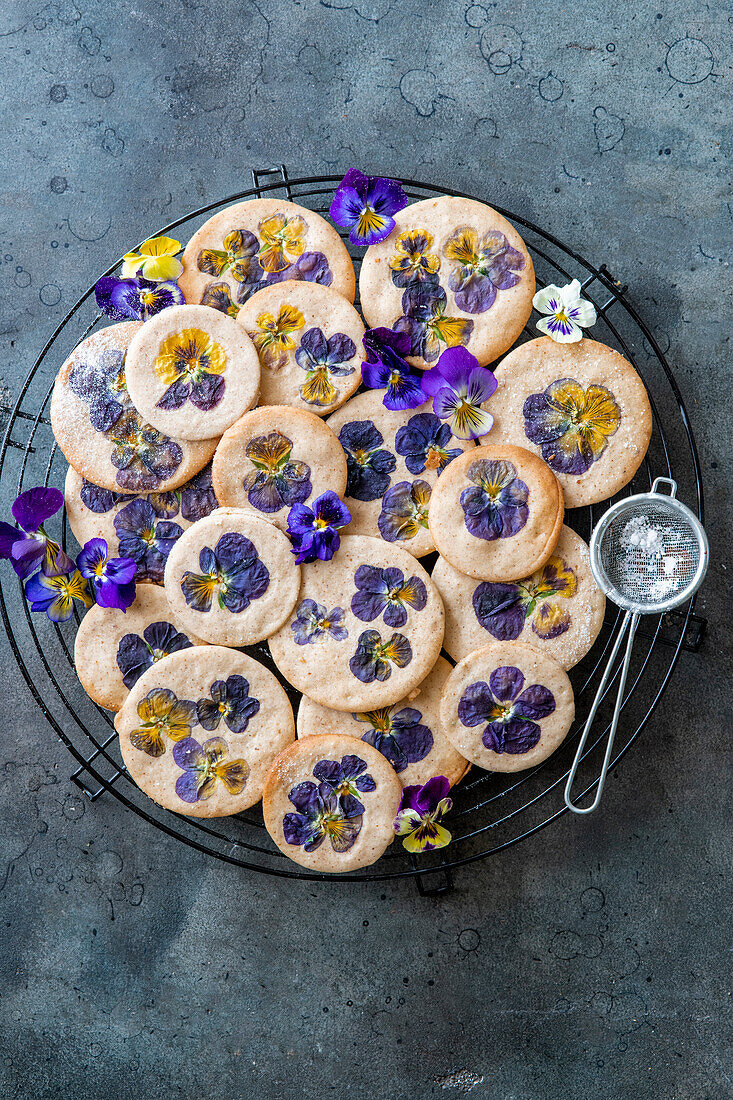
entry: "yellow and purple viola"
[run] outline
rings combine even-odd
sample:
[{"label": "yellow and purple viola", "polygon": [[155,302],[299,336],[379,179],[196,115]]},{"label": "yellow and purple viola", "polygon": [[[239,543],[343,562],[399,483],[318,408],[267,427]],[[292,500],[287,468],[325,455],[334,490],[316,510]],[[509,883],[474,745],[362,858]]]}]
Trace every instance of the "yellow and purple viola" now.
[{"label": "yellow and purple viola", "polygon": [[[265,275],[258,258],[260,244],[255,234],[246,229],[234,229],[224,237],[222,249],[201,249],[196,257],[196,265],[199,271],[214,276],[217,280],[228,273],[235,282],[241,286],[257,285]],[[217,284],[228,288],[226,283]]]},{"label": "yellow and purple viola", "polygon": [[421,530],[428,530],[429,503],[432,491],[431,485],[421,478],[411,481],[401,481],[390,487],[382,498],[382,506],[378,520],[378,528],[383,539],[389,542],[408,541],[416,537]]},{"label": "yellow and purple viola", "polygon": [[404,457],[406,466],[410,473],[416,475],[428,470],[436,470],[438,477],[449,463],[462,453],[461,449],[448,447],[454,435],[448,423],[443,423],[435,413],[418,413],[409,419],[408,423],[397,430],[395,441],[395,451]]},{"label": "yellow and purple viola", "polygon": [[390,678],[393,666],[399,668],[405,668],[412,660],[412,650],[409,640],[402,634],[395,632],[388,638],[383,640],[379,631],[375,630],[363,631],[359,637],[355,654],[350,660],[349,665],[352,674],[363,683],[367,684],[375,681],[384,682]]},{"label": "yellow and purple viola", "polygon": [[443,255],[454,264],[447,283],[453,292],[456,306],[466,313],[475,314],[486,312],[495,302],[497,290],[509,289],[519,283],[525,264],[525,257],[510,245],[504,234],[498,231],[489,231],[480,236],[473,227],[461,227],[448,239],[443,248]]},{"label": "yellow and purple viola", "polygon": [[379,567],[366,564],[357,566],[354,576],[354,583],[357,590],[351,600],[351,612],[362,622],[370,622],[382,615],[386,625],[396,628],[404,626],[408,616],[408,609],[419,611],[425,608],[427,600],[427,592],[424,582],[415,575],[407,579],[398,567]]},{"label": "yellow and purple viola", "polygon": [[250,771],[248,763],[243,759],[227,760],[229,749],[226,741],[220,737],[211,738],[200,744],[191,736],[174,744],[172,752],[174,762],[184,773],[176,779],[175,792],[181,800],[190,804],[207,800],[214,794],[218,782],[222,783],[228,794],[236,796],[244,790]]},{"label": "yellow and purple viola", "polygon": [[181,262],[176,258],[181,249],[181,242],[166,236],[159,236],[142,242],[138,250],[123,255],[122,275],[125,279],[140,277],[153,282],[164,282],[178,279],[183,269]]},{"label": "yellow and purple viola", "polygon": [[408,333],[382,327],[366,330],[363,339],[363,344],[366,351],[366,359],[362,365],[362,379],[365,385],[374,389],[384,389],[383,405],[393,411],[419,407],[425,402],[420,373],[410,366],[404,357],[411,353],[411,342]]},{"label": "yellow and purple viola", "polygon": [[246,446],[246,455],[254,468],[243,477],[243,487],[247,491],[249,503],[260,512],[271,514],[306,500],[312,492],[311,469],[307,464],[292,457],[293,441],[277,430],[266,435],[253,437]]},{"label": "yellow and purple viola", "polygon": [[538,330],[559,343],[572,343],[580,341],[583,336],[583,329],[595,324],[597,317],[595,308],[592,303],[581,297],[581,283],[576,279],[563,286],[559,286],[552,284],[538,291],[533,298],[533,307],[539,312],[545,315],[535,324]]},{"label": "yellow and purple viola", "polygon": [[26,580],[24,590],[32,612],[44,612],[51,622],[65,622],[71,617],[76,601],[87,610],[94,602],[88,581],[77,568],[72,572],[61,575],[47,576],[40,572]]},{"label": "yellow and purple viola", "polygon": [[134,320],[145,321],[170,306],[185,304],[185,299],[182,291],[174,281],[156,282],[140,277],[130,278],[120,278],[113,276],[104,276],[95,283],[95,298],[98,308],[109,317],[119,321]]},{"label": "yellow and purple viola", "polygon": [[226,368],[226,352],[212,337],[201,329],[189,328],[170,335],[162,341],[157,355],[153,361],[153,369],[160,380],[168,387],[155,406],[167,410],[178,410],[188,401],[202,412],[210,411],[222,400],[225,390],[225,381],[222,376]]},{"label": "yellow and purple viola", "polygon": [[74,562],[46,532],[44,524],[64,506],[64,496],[58,489],[51,487],[35,487],[21,493],[13,503],[12,514],[17,526],[0,520],[0,559],[9,560],[17,576],[24,580],[39,569],[47,576],[57,576],[74,571]]},{"label": "yellow and purple viola", "polygon": [[429,727],[423,723],[421,711],[411,707],[397,709],[393,706],[354,714],[354,720],[368,725],[369,729],[362,735],[361,740],[373,746],[388,760],[398,774],[406,769],[409,764],[421,761],[428,755],[434,744],[433,734]]},{"label": "yellow and purple viola", "polygon": [[450,347],[442,353],[436,366],[423,373],[422,385],[425,395],[433,397],[433,412],[439,418],[448,422],[450,434],[460,439],[475,439],[487,434],[493,426],[494,417],[481,407],[496,391],[497,383],[495,376],[489,369],[480,366],[477,359],[463,347]]},{"label": "yellow and purple viola", "polygon": [[110,461],[117,470],[116,481],[123,488],[134,493],[155,491],[176,472],[183,459],[183,451],[179,444],[143,421],[134,408],[129,408],[117,419],[112,427],[105,433],[113,446]]},{"label": "yellow and purple viola", "polygon": [[434,362],[445,347],[466,346],[472,337],[474,323],[471,319],[448,315],[447,293],[437,282],[421,281],[409,285],[402,295],[402,314],[394,324],[394,330],[405,333],[410,339],[410,355],[423,358],[427,362]]},{"label": "yellow and purple viola", "polygon": [[461,492],[460,501],[467,530],[475,537],[489,541],[515,536],[525,525],[529,515],[528,499],[529,488],[518,476],[517,470],[513,463],[505,460],[477,459],[467,468],[466,477],[472,484]]},{"label": "yellow and purple viola", "polygon": [[328,784],[305,781],[291,789],[288,796],[297,812],[284,815],[283,830],[286,843],[293,846],[302,846],[307,853],[316,851],[327,838],[335,853],[344,853],[353,846],[361,830],[363,813],[349,813],[343,806],[338,796]]},{"label": "yellow and purple viola", "polygon": [[130,736],[130,743],[137,749],[154,758],[162,756],[166,751],[166,738],[174,742],[178,742],[190,737],[192,728],[197,724],[196,705],[192,700],[179,699],[172,690],[165,688],[153,688],[138,702],[137,711],[139,724]]},{"label": "yellow and purple viola", "polygon": [[532,630],[540,639],[549,640],[558,637],[569,629],[571,622],[570,610],[561,601],[571,599],[577,592],[578,582],[575,570],[563,559],[555,555],[530,577],[514,583],[500,582],[481,582],[474,591],[472,602],[477,621],[498,641],[516,640],[530,621]]},{"label": "yellow and purple viola", "polygon": [[250,685],[246,678],[235,673],[225,681],[217,680],[212,683],[209,697],[200,698],[197,703],[197,717],[200,724],[205,730],[210,731],[217,729],[222,721],[232,733],[242,733],[246,731],[250,721],[260,710],[260,701],[249,694]]},{"label": "yellow and purple viola", "polygon": [[332,377],[341,377],[353,374],[356,367],[347,365],[356,353],[356,346],[351,338],[345,334],[338,332],[327,338],[320,328],[312,327],[304,333],[295,354],[296,363],[306,372],[305,382],[299,387],[300,398],[306,403],[320,407],[330,406],[339,398],[340,392],[332,381]]},{"label": "yellow and purple viola", "polygon": [[451,842],[451,833],[441,824],[443,817],[452,809],[452,801],[449,797],[450,783],[444,775],[431,777],[424,785],[409,785],[404,788],[393,827],[396,834],[402,837],[403,847],[412,854],[443,848]]},{"label": "yellow and purple viola", "polygon": [[219,538],[215,548],[203,547],[199,555],[200,575],[189,571],[184,572],[181,581],[181,589],[187,604],[194,610],[204,613],[210,612],[215,595],[221,609],[236,614],[246,610],[252,601],[262,597],[268,588],[270,579],[269,571],[259,556],[253,543],[242,534],[235,532],[227,532]]},{"label": "yellow and purple viola", "polygon": [[341,607],[335,607],[329,612],[326,605],[320,604],[310,598],[304,598],[297,607],[295,618],[291,624],[295,643],[299,645],[315,644],[329,637],[336,641],[344,641],[348,636],[348,632],[344,624],[345,613]]},{"label": "yellow and purple viola", "polygon": [[335,223],[344,228],[349,228],[349,240],[353,245],[368,246],[384,240],[392,231],[395,224],[393,215],[408,205],[408,198],[402,187],[397,181],[384,177],[369,177],[356,168],[350,168],[337,188],[330,206],[330,215]]},{"label": "yellow and purple viola", "polygon": [[120,509],[113,521],[121,554],[135,561],[138,570],[137,579],[162,584],[166,561],[173,546],[183,532],[182,526],[170,520],[159,519],[152,503],[143,498],[133,500]]},{"label": "yellow and purple viola", "polygon": [[85,543],[77,558],[78,571],[88,581],[93,593],[95,601],[101,607],[115,608],[125,612],[132,604],[135,598],[136,585],[135,580],[137,569],[135,561],[128,557],[119,557],[113,558],[109,556],[107,542],[101,538],[92,538]]},{"label": "yellow and purple viola", "polygon": [[304,253],[307,225],[304,219],[298,215],[287,216],[281,213],[277,213],[262,220],[258,226],[260,245],[258,252],[258,262],[265,273],[279,273],[287,268]]},{"label": "yellow and purple viola", "polygon": [[296,556],[296,562],[300,564],[331,560],[340,546],[340,530],[351,522],[351,513],[333,490],[328,490],[313,501],[312,507],[302,504],[294,504],[288,515],[287,529],[292,545],[292,551]]},{"label": "yellow and purple viola", "polygon": [[524,431],[528,439],[540,447],[543,458],[555,472],[577,475],[585,473],[601,456],[607,447],[609,438],[618,430],[621,418],[621,411],[612,392],[602,385],[591,383],[584,389],[581,383],[570,377],[553,381],[543,392],[529,395],[523,405]]},{"label": "yellow and purple viola", "polygon": [[416,228],[402,233],[395,239],[395,251],[389,263],[393,285],[402,289],[413,284],[425,282],[433,285],[437,284],[441,261],[439,256],[431,250],[434,245],[434,236],[424,229]]},{"label": "yellow and purple viola", "polygon": [[257,349],[262,365],[274,371],[281,368],[287,360],[287,353],[296,347],[294,333],[304,328],[305,322],[304,316],[297,307],[284,303],[279,308],[277,316],[268,312],[258,315],[256,321],[257,329],[249,333]]},{"label": "yellow and purple viola", "polygon": [[547,687],[539,684],[525,685],[525,675],[516,666],[501,666],[492,671],[488,682],[480,681],[467,686],[458,703],[458,717],[464,726],[471,728],[486,722],[481,741],[486,748],[499,754],[522,754],[530,750],[539,742],[541,735],[540,721],[553,713],[556,707],[554,695]]}]

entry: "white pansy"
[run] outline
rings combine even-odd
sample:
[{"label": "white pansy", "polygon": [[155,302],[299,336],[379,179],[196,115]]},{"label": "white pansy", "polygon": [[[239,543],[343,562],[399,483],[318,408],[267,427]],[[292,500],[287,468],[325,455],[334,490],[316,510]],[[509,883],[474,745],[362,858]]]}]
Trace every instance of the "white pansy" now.
[{"label": "white pansy", "polygon": [[559,343],[570,343],[580,341],[583,335],[583,328],[591,326],[596,322],[597,317],[595,308],[592,303],[582,298],[580,282],[575,279],[570,283],[564,286],[549,285],[536,293],[533,299],[533,307],[545,316],[536,323],[537,329]]}]

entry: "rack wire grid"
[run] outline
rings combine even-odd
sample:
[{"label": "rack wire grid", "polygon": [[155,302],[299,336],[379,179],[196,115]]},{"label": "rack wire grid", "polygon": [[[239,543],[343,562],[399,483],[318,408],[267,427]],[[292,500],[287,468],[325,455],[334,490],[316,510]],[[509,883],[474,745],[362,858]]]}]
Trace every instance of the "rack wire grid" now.
[{"label": "rack wire grid", "polygon": [[[620,613],[610,604],[599,639],[588,656],[571,673],[576,699],[576,722],[560,748],[541,765],[505,776],[473,769],[453,793],[454,804],[449,823],[453,838],[449,848],[417,857],[408,855],[397,840],[376,864],[355,874],[331,875],[308,872],[287,859],[268,838],[259,806],[229,818],[204,820],[180,816],[153,803],[136,787],[122,764],[111,715],[88,699],[75,675],[72,646],[78,619],[59,626],[30,614],[20,586],[10,574],[0,578],[0,611],[18,667],[42,714],[78,763],[71,779],[92,802],[106,793],[156,828],[203,853],[251,871],[298,879],[336,882],[413,878],[423,896],[442,894],[453,888],[453,871],[526,840],[567,812],[562,794],[586,712],[596,690]],[[520,230],[533,258],[539,286],[578,278],[599,316],[592,336],[620,350],[644,378],[652,405],[654,425],[650,449],[634,480],[618,497],[649,490],[655,476],[673,477],[680,493],[703,521],[703,488],[696,444],[680,390],[656,337],[627,298],[627,290],[602,263],[598,268],[555,237],[521,217],[497,207]],[[55,375],[73,347],[101,323],[91,286],[54,331],[26,377],[14,406],[0,411],[7,420],[0,456],[0,487],[6,500],[37,483],[63,485],[66,464],[54,441],[47,412]],[[680,610],[644,620],[625,697],[612,765],[616,765],[645,727],[670,680],[683,649],[698,649],[706,623],[693,614],[693,599]],[[340,177],[325,175],[290,179],[284,166],[252,171],[252,188],[179,217],[157,232],[190,235],[208,216],[234,202],[264,195],[289,199],[324,215]],[[585,752],[580,774],[587,795],[597,782],[608,725],[602,710],[598,733]],[[570,512],[565,520],[586,540],[608,503]],[[402,185],[412,200],[445,194],[474,198],[457,191],[403,178]],[[273,665],[265,642],[246,650],[274,671],[297,707],[299,697]],[[342,233],[358,273],[361,257]],[[615,675],[607,686],[605,704],[614,694]],[[527,326],[519,343],[537,335]],[[63,545],[69,532],[64,513]],[[119,259],[105,274],[119,269]],[[432,558],[422,560],[430,570]]]}]

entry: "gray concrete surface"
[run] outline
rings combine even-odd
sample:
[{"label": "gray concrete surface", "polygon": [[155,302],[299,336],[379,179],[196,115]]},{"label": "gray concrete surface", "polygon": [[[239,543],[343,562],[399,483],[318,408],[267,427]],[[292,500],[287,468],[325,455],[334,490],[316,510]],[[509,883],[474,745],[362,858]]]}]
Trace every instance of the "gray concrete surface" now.
[{"label": "gray concrete surface", "polygon": [[602,810],[589,821],[564,820],[525,843],[458,875],[456,893],[435,902],[418,897],[412,885],[305,885],[247,875],[183,848],[107,798],[88,806],[68,781],[72,759],[51,733],[2,641],[4,718],[0,743],[0,1094],[5,1098],[273,1100],[338,1096],[392,1100],[471,1096],[471,1100],[721,1100],[732,1095],[730,1048],[729,859],[730,593],[728,584],[730,247],[731,9],[725,5],[653,0],[571,3],[449,0],[137,0],[133,3],[4,0],[0,24],[4,156],[0,184],[0,313],[3,401],[15,396],[35,353],[76,298],[117,255],[170,217],[245,187],[252,167],[285,161],[293,172],[340,171],[355,163],[370,171],[418,176],[473,191],[542,224],[621,275],[673,362],[692,415],[705,474],[713,563],[699,606],[710,626],[704,651],[685,655],[654,719],[610,781]]}]

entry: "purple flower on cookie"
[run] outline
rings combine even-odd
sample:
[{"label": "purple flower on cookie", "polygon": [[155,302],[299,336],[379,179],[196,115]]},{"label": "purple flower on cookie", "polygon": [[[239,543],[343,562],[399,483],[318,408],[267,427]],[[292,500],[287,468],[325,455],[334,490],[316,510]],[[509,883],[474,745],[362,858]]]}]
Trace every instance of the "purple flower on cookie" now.
[{"label": "purple flower on cookie", "polygon": [[229,750],[226,741],[220,737],[211,738],[200,744],[192,737],[187,737],[173,745],[173,760],[184,772],[176,781],[175,792],[182,801],[190,803],[206,800],[214,794],[217,782],[221,782],[229,795],[237,795],[242,792],[249,776],[249,766],[244,759],[227,760]]},{"label": "purple flower on cookie", "polygon": [[199,698],[197,705],[197,713],[198,721],[205,730],[210,731],[216,730],[222,720],[231,732],[240,733],[245,732],[250,720],[260,711],[260,701],[249,695],[249,683],[245,677],[236,674],[228,677],[226,681],[218,680],[213,683],[210,690],[210,698]]},{"label": "purple flower on cookie", "polygon": [[286,814],[283,819],[283,830],[286,843],[295,846],[301,846],[309,853],[317,850],[327,837],[334,852],[343,853],[350,849],[356,841],[362,826],[362,813],[351,815],[344,809],[338,796],[328,784],[305,781],[292,788],[288,797],[298,812]]},{"label": "purple flower on cookie", "polygon": [[450,288],[454,293],[456,305],[466,313],[475,314],[486,312],[495,302],[497,289],[506,290],[516,285],[520,280],[519,272],[525,268],[525,257],[510,245],[504,235],[498,231],[489,231],[480,238],[475,228],[463,227],[456,230],[443,247],[443,254],[454,263],[448,282]]},{"label": "purple flower on cookie", "polygon": [[402,571],[396,567],[383,568],[362,564],[355,571],[354,581],[357,591],[351,599],[351,610],[358,619],[369,623],[384,613],[384,622],[391,627],[402,627],[407,619],[407,609],[422,610],[427,603],[427,591],[424,582],[415,575],[406,580]]},{"label": "purple flower on cookie", "polygon": [[136,492],[144,492],[158,489],[161,483],[171,478],[183,460],[183,452],[179,444],[143,421],[135,410],[130,408],[120,416],[106,434],[113,444],[110,460],[117,470],[116,480],[124,489]]},{"label": "purple flower on cookie", "polygon": [[462,453],[460,448],[448,448],[452,435],[451,427],[443,422],[433,413],[419,413],[410,418],[407,425],[400,427],[396,433],[395,448],[398,454],[404,456],[407,468],[411,474],[419,474],[426,470],[436,470],[439,475],[451,461]]},{"label": "purple flower on cookie", "polygon": [[319,407],[329,406],[340,397],[340,392],[331,381],[332,377],[347,376],[354,373],[356,367],[347,365],[356,353],[356,346],[351,338],[343,333],[336,333],[327,339],[320,327],[312,327],[305,332],[295,353],[296,362],[306,373],[306,380],[299,388],[299,393],[303,401]]},{"label": "purple flower on cookie", "polygon": [[382,177],[368,177],[356,168],[350,168],[335,191],[329,213],[337,225],[350,229],[349,238],[352,244],[366,246],[375,244],[385,239],[391,232],[395,224],[392,216],[407,206],[409,200],[402,187],[397,181]]},{"label": "purple flower on cookie", "polygon": [[114,525],[118,540],[120,553],[134,561],[138,568],[138,580],[148,580],[158,583],[162,583],[167,558],[174,544],[184,531],[177,523],[166,520],[159,520],[153,506],[148,500],[141,498],[132,501],[124,506],[114,518]]},{"label": "purple flower on cookie", "polygon": [[187,604],[196,611],[209,612],[216,594],[219,607],[236,614],[245,610],[252,601],[263,596],[269,586],[270,574],[252,542],[245,536],[235,532],[229,532],[221,536],[213,550],[209,546],[201,549],[199,556],[200,575],[186,570],[181,581],[181,588]]},{"label": "purple flower on cookie", "polygon": [[270,514],[306,500],[312,491],[311,470],[306,463],[292,458],[293,442],[277,430],[264,435],[251,438],[246,447],[246,455],[254,469],[245,475],[242,485],[248,494],[249,503],[259,511]]},{"label": "purple flower on cookie", "polygon": [[376,782],[367,771],[367,763],[357,755],[347,754],[339,761],[327,759],[320,760],[313,768],[313,775],[320,783],[325,784],[338,796],[341,806],[348,817],[353,817],[364,813],[365,808],[358,796],[376,791]]},{"label": "purple flower on cookie", "polygon": [[537,722],[553,713],[556,706],[552,692],[542,685],[533,684],[525,688],[525,675],[515,666],[501,666],[491,673],[488,684],[482,681],[469,685],[463,693],[458,705],[458,717],[464,726],[473,727],[488,722],[481,738],[485,747],[497,753],[522,754],[533,748],[540,741],[541,729]]},{"label": "purple flower on cookie", "polygon": [[383,496],[382,509],[378,518],[378,527],[382,538],[389,542],[408,541],[417,536],[421,530],[427,530],[429,503],[432,490],[429,483],[421,479],[395,483]]},{"label": "purple flower on cookie", "polygon": [[311,563],[317,559],[328,561],[333,557],[340,545],[339,530],[351,522],[351,514],[346,506],[334,491],[328,490],[313,501],[312,507],[302,504],[295,504],[290,510],[288,517],[287,528],[292,544],[292,549],[298,563]]},{"label": "purple flower on cookie", "polygon": [[370,728],[363,734],[361,739],[375,748],[388,760],[398,774],[410,764],[423,760],[431,751],[434,741],[432,731],[422,721],[422,715],[419,710],[409,707],[395,711],[394,707],[385,707],[373,711],[358,713],[353,716],[357,721],[368,724]]},{"label": "purple flower on cookie", "polygon": [[126,354],[122,351],[107,349],[89,361],[81,360],[74,363],[69,374],[68,383],[72,392],[89,406],[89,417],[92,425],[98,432],[108,432],[117,422],[126,410],[132,410],[126,383],[124,365]]},{"label": "purple flower on cookie", "polygon": [[510,461],[485,459],[479,459],[469,465],[466,476],[473,484],[461,492],[460,501],[464,514],[465,526],[473,536],[489,541],[514,536],[525,526],[529,514],[528,501],[529,491],[527,485],[518,478],[516,468]]},{"label": "purple flower on cookie", "polygon": [[405,668],[412,660],[412,650],[409,640],[402,634],[395,632],[387,639],[383,640],[379,631],[375,630],[363,631],[359,637],[355,654],[350,660],[349,665],[352,674],[363,683],[383,682],[390,678],[393,666],[399,668]]},{"label": "purple flower on cookie", "polygon": [[434,362],[440,354],[441,348],[468,344],[472,336],[474,323],[469,319],[447,315],[447,296],[445,290],[437,283],[422,281],[409,285],[402,295],[402,315],[395,323],[394,330],[408,335],[410,342],[409,355],[422,357],[426,362]]},{"label": "purple flower on cookie", "polygon": [[335,607],[329,612],[326,606],[318,603],[310,598],[306,598],[298,605],[295,618],[291,625],[295,643],[299,645],[313,644],[329,636],[336,641],[344,640],[349,636],[344,624],[345,613],[341,607]]},{"label": "purple flower on cookie", "polygon": [[390,474],[396,469],[396,460],[393,454],[382,446],[384,439],[381,433],[370,420],[348,422],[339,431],[339,439],[347,459],[347,482],[346,495],[362,501],[371,501],[382,497],[390,485]]},{"label": "purple flower on cookie", "polygon": [[124,634],[118,645],[116,661],[126,687],[130,690],[145,671],[167,655],[192,647],[192,643],[184,633],[178,632],[172,623],[165,621],[158,621],[149,624],[143,631],[142,637],[134,633]]}]

